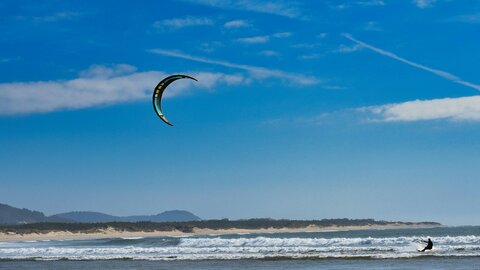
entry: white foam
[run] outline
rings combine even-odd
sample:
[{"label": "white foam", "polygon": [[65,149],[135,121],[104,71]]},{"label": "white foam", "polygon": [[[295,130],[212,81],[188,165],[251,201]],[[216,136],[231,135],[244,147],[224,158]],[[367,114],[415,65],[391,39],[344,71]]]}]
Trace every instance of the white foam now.
[{"label": "white foam", "polygon": [[[370,237],[364,238],[276,238],[266,237],[244,238],[236,238],[230,239],[218,237],[213,238],[196,238],[182,239],[179,245],[182,246],[201,247],[218,246],[333,246],[371,245],[407,245],[418,240],[421,237],[402,237],[380,238],[374,238]],[[480,244],[480,236],[460,236],[454,237],[447,236],[435,238],[435,244],[448,244],[463,243]]]},{"label": "white foam", "polygon": [[[424,256],[427,254],[418,252],[415,241],[421,237],[349,238],[265,237],[266,236],[229,238],[225,237],[183,237],[178,241],[170,242],[164,239],[149,240],[148,245],[141,245],[142,241],[133,245],[116,245],[94,244],[77,241],[64,242],[60,245],[54,241],[50,242],[15,242],[0,246],[0,259],[25,259],[56,260],[60,259],[79,260],[120,259],[125,258],[143,260],[188,260],[211,259],[258,259],[274,257],[295,258],[405,258]],[[480,236],[443,236],[434,238],[435,245],[433,251],[428,253],[429,256],[480,256]],[[154,241],[158,241],[157,246]]]}]

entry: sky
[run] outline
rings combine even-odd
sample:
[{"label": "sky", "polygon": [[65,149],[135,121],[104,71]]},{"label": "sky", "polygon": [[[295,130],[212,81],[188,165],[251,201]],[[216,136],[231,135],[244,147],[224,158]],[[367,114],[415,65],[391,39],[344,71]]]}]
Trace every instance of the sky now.
[{"label": "sky", "polygon": [[[480,59],[480,1],[435,0],[396,1],[380,0],[322,1],[185,0],[181,1],[4,1],[0,1],[0,202],[53,214],[76,210],[98,211],[116,215],[153,214],[172,209],[188,210],[203,218],[226,218],[235,219],[263,217],[301,219],[343,218],[368,218],[409,221],[436,221],[450,225],[479,225],[480,155],[480,78],[478,74]],[[163,77],[179,73],[196,77],[198,81],[177,80],[166,91],[162,106],[173,127],[164,124],[153,111],[151,97],[153,89]]]}]

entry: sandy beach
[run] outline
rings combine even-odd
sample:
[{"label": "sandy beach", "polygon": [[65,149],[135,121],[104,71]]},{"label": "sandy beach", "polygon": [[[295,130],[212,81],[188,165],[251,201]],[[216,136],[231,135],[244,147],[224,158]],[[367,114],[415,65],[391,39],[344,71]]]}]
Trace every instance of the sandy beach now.
[{"label": "sandy beach", "polygon": [[129,238],[152,237],[173,237],[197,235],[215,235],[238,234],[273,233],[288,233],[311,232],[347,231],[351,230],[388,229],[426,228],[439,227],[437,226],[413,225],[386,225],[384,226],[376,225],[370,226],[331,226],[327,227],[309,226],[302,228],[282,228],[246,229],[221,229],[217,230],[211,229],[203,229],[195,228],[192,233],[187,233],[176,230],[170,231],[153,231],[149,232],[141,231],[133,232],[116,230],[112,228],[101,230],[97,232],[87,233],[82,232],[78,233],[67,231],[51,231],[47,233],[32,233],[26,234],[6,233],[0,232],[0,241],[25,241],[48,240],[81,240],[90,239],[113,238]]}]

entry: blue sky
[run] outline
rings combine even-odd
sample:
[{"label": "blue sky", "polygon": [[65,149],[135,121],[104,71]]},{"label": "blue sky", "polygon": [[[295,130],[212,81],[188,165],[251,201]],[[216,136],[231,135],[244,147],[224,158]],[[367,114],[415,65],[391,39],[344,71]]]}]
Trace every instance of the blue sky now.
[{"label": "blue sky", "polygon": [[[81,1],[0,1],[0,201],[11,205],[39,210],[49,214],[73,210],[91,210],[120,215],[155,213],[171,209],[187,209],[204,218],[240,218],[261,217],[311,219],[345,217],[396,220],[433,220],[448,224],[480,224],[480,217],[474,213],[480,204],[479,189],[480,81],[478,74],[480,35],[480,3],[476,1],[419,0],[415,1],[267,1],[190,0],[183,1],[103,1],[96,3]],[[166,126],[154,113],[151,103],[152,89],[164,76],[181,72],[196,77],[198,82],[176,81],[167,91],[163,106],[166,116],[175,126]]]}]

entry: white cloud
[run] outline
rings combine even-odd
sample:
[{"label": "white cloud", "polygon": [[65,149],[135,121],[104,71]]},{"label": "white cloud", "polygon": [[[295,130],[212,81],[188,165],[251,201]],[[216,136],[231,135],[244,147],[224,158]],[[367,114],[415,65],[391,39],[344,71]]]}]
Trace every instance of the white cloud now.
[{"label": "white cloud", "polygon": [[442,119],[463,121],[467,120],[472,121],[480,121],[480,96],[469,96],[471,97],[451,98],[447,98],[428,100],[417,100],[400,103],[390,104],[360,108],[359,110],[363,112],[371,113],[373,117],[372,121],[393,122],[400,122],[434,120]]},{"label": "white cloud", "polygon": [[269,36],[256,36],[254,37],[238,38],[237,41],[244,43],[252,44],[265,43],[269,41]]},{"label": "white cloud", "polygon": [[249,27],[253,26],[250,23],[244,20],[233,20],[225,23],[224,26],[226,28],[236,28]]},{"label": "white cloud", "polygon": [[280,33],[276,33],[272,35],[272,37],[277,38],[286,38],[291,36],[293,34],[290,32],[278,32]]},{"label": "white cloud", "polygon": [[357,1],[356,4],[363,6],[385,6],[385,2],[381,0],[366,0],[364,1]]},{"label": "white cloud", "polygon": [[272,57],[273,56],[277,56],[281,55],[277,52],[272,50],[265,50],[258,53],[260,55]]},{"label": "white cloud", "polygon": [[322,87],[323,89],[332,90],[343,90],[348,88],[344,86],[334,85],[326,85]]},{"label": "white cloud", "polygon": [[308,60],[317,59],[321,57],[323,55],[318,53],[313,53],[311,54],[307,54],[301,55],[297,58],[304,60]]},{"label": "white cloud", "polygon": [[333,52],[338,53],[350,53],[358,51],[362,49],[362,46],[358,45],[348,46],[341,44],[338,49],[333,50]]},{"label": "white cloud", "polygon": [[[0,83],[0,115],[43,113],[62,110],[86,108],[96,106],[150,99],[154,86],[168,74],[160,71],[133,72],[137,69],[129,65],[118,65],[111,68],[96,65],[88,70],[80,73],[85,77],[68,80]],[[192,72],[191,75],[198,79],[192,88],[193,82],[181,80],[170,88],[165,94],[167,98],[183,94],[190,90],[197,89],[211,90],[219,84],[237,84],[244,83],[245,79],[240,75],[231,75],[222,73],[202,72]]]},{"label": "white cloud", "polygon": [[254,44],[261,43],[266,43],[270,41],[270,38],[287,38],[291,36],[293,34],[290,32],[279,32],[271,35],[267,35],[250,37],[242,38],[238,38],[237,41],[244,43]]},{"label": "white cloud", "polygon": [[339,4],[332,6],[333,9],[342,10],[346,9],[350,7],[350,5],[345,3],[341,3],[343,4]]},{"label": "white cloud", "polygon": [[366,31],[383,31],[383,29],[377,22],[371,21],[364,24],[363,29]]},{"label": "white cloud", "polygon": [[16,16],[17,19],[24,20],[30,20],[35,23],[51,23],[64,20],[70,20],[80,15],[80,13],[74,12],[58,12],[51,15],[41,16]]},{"label": "white cloud", "polygon": [[290,45],[291,48],[300,49],[312,49],[321,45],[321,43],[298,43],[296,44]]},{"label": "white cloud", "polygon": [[6,63],[14,61],[17,61],[21,59],[21,57],[19,56],[12,58],[4,57],[6,58],[0,58],[0,63]]},{"label": "white cloud", "polygon": [[426,8],[434,6],[432,5],[438,0],[413,0],[412,2],[419,8],[423,9]]},{"label": "white cloud", "polygon": [[480,91],[480,85],[478,85],[465,81],[458,77],[452,74],[445,71],[431,68],[414,62],[398,56],[395,54],[381,49],[354,38],[348,34],[343,34],[344,37],[354,42],[358,45],[360,45],[364,47],[377,53],[409,65],[426,71],[453,82],[472,88],[476,90]]},{"label": "white cloud", "polygon": [[118,64],[111,67],[109,67],[102,65],[93,65],[88,69],[80,72],[80,76],[82,77],[93,78],[97,77],[98,78],[109,78],[127,74],[135,72],[137,68],[131,65],[125,64]]},{"label": "white cloud", "polygon": [[157,28],[180,28],[194,26],[210,26],[214,24],[214,23],[211,19],[204,17],[186,17],[182,18],[178,18],[166,19],[159,21],[154,22],[153,26]]},{"label": "white cloud", "polygon": [[211,53],[217,49],[224,46],[224,45],[222,42],[218,41],[213,41],[209,42],[205,42],[201,44],[199,49],[205,52],[210,53]]},{"label": "white cloud", "polygon": [[480,13],[476,13],[474,14],[462,15],[456,16],[451,19],[451,21],[467,23],[476,24],[476,23],[480,23]]},{"label": "white cloud", "polygon": [[233,63],[225,61],[194,56],[174,51],[161,49],[153,49],[148,51],[150,52],[161,55],[179,58],[209,64],[220,66],[248,71],[253,77],[260,78],[276,78],[281,79],[303,85],[312,85],[317,84],[321,82],[320,80],[312,76],[308,76],[301,74],[294,73],[278,70],[255,66],[240,64]]},{"label": "white cloud", "polygon": [[197,4],[226,9],[243,10],[276,15],[282,16],[290,18],[299,18],[302,16],[300,10],[294,2],[288,1],[266,1],[244,0],[185,0],[185,1]]},{"label": "white cloud", "polygon": [[337,3],[339,2],[330,5],[330,8],[338,10],[344,10],[355,7],[356,6],[365,7],[384,6],[386,5],[384,1],[382,0],[361,0],[363,1],[358,1],[354,2],[352,1],[348,2],[348,1],[341,3]]},{"label": "white cloud", "polygon": [[326,38],[328,34],[326,33],[321,33],[317,35],[317,37],[322,39]]}]

